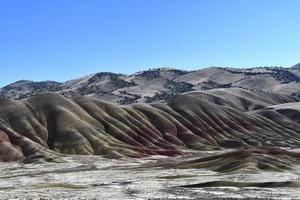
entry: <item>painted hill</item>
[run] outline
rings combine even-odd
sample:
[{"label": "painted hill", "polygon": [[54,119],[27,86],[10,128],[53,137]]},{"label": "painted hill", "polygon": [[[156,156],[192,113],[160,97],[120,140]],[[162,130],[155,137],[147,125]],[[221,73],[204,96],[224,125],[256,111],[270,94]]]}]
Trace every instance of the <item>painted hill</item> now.
[{"label": "painted hill", "polygon": [[261,146],[292,147],[300,147],[300,127],[299,120],[281,112],[277,107],[291,110],[297,114],[299,105],[298,98],[280,94],[248,91],[243,89],[218,89],[201,92],[189,92],[175,96],[164,102],[148,104],[142,103],[127,105],[117,105],[97,99],[80,96],[72,98],[66,98],[61,95],[53,93],[42,93],[24,100],[16,100],[0,99],[0,160],[5,161],[40,158],[51,159],[56,157],[57,153],[70,154],[89,154],[102,155],[110,158],[131,157],[143,157],[151,155],[179,155],[190,149],[199,150],[208,150],[228,148],[247,148]]}]

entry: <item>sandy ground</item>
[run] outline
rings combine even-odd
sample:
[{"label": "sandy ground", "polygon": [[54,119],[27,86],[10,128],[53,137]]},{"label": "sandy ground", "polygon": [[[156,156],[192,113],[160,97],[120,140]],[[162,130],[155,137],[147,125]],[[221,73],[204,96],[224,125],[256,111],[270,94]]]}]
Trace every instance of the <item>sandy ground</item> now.
[{"label": "sandy ground", "polygon": [[[160,167],[149,167],[156,160],[161,158],[154,157],[142,160],[111,160],[95,156],[69,156],[64,158],[67,162],[61,163],[25,164],[21,163],[1,163],[0,178],[0,199],[123,199],[220,199],[300,199],[300,188],[264,188],[246,187],[242,188],[236,187],[186,188],[178,187],[184,185],[218,180],[231,181],[253,182],[280,181],[300,181],[300,167],[296,167],[294,170],[282,172],[237,173],[228,174],[224,174],[202,169],[167,169]],[[185,158],[175,158],[172,162],[183,159]]]}]

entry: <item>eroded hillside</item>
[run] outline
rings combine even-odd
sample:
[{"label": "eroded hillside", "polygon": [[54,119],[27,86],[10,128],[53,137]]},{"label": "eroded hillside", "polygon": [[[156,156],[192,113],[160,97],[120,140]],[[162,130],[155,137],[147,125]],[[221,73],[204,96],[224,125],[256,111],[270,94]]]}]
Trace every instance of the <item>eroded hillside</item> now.
[{"label": "eroded hillside", "polygon": [[[151,155],[164,155],[173,156],[182,154],[189,150],[209,150],[227,148],[245,148],[261,146],[294,147],[299,147],[300,141],[299,107],[298,98],[280,94],[261,92],[253,92],[242,89],[219,89],[203,92],[191,92],[178,95],[165,102],[148,104],[142,103],[127,105],[117,105],[93,98],[79,97],[70,99],[54,93],[43,93],[22,101],[2,99],[0,104],[1,160],[6,161],[28,158],[43,157],[50,159],[56,156],[56,153],[71,154],[103,155],[110,158],[131,157],[145,157]],[[293,117],[285,113],[286,108],[293,112]]]}]

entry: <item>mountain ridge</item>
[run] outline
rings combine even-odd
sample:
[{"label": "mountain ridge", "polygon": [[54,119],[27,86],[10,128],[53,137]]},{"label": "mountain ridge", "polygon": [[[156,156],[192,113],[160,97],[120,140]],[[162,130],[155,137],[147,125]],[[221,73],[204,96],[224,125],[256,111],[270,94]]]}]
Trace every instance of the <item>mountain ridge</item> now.
[{"label": "mountain ridge", "polygon": [[172,68],[155,68],[134,73],[130,75],[107,72],[100,72],[64,82],[48,81],[41,81],[37,82],[25,80],[21,80],[0,88],[0,97],[18,99],[25,99],[42,92],[54,92],[69,97],[84,96],[93,97],[119,104],[128,104],[136,102],[152,102],[166,100],[177,94],[193,91],[202,91],[217,88],[241,88],[256,91],[272,92],[296,96],[300,94],[300,69],[294,66],[290,68],[274,67],[237,68],[221,67],[212,67],[189,71]]}]

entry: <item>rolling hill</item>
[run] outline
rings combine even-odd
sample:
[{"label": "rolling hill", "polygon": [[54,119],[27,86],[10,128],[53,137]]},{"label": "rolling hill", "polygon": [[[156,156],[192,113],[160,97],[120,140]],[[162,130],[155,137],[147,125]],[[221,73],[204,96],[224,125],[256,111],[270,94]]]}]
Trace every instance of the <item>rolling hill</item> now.
[{"label": "rolling hill", "polygon": [[296,65],[290,68],[274,67],[236,68],[229,68],[213,67],[192,71],[187,71],[169,68],[160,68],[143,71],[131,75],[117,74],[108,72],[104,72],[93,74],[77,79],[71,80],[61,83],[53,81],[48,81],[36,82],[23,80],[15,82],[0,89],[0,96],[4,98],[24,99],[42,92],[53,92],[68,97],[84,96],[91,97],[119,104],[129,104],[139,102],[147,103],[168,100],[174,95],[192,91],[202,91],[220,88],[241,88],[256,91],[272,92],[289,95],[299,96],[300,89],[300,69]]}]

